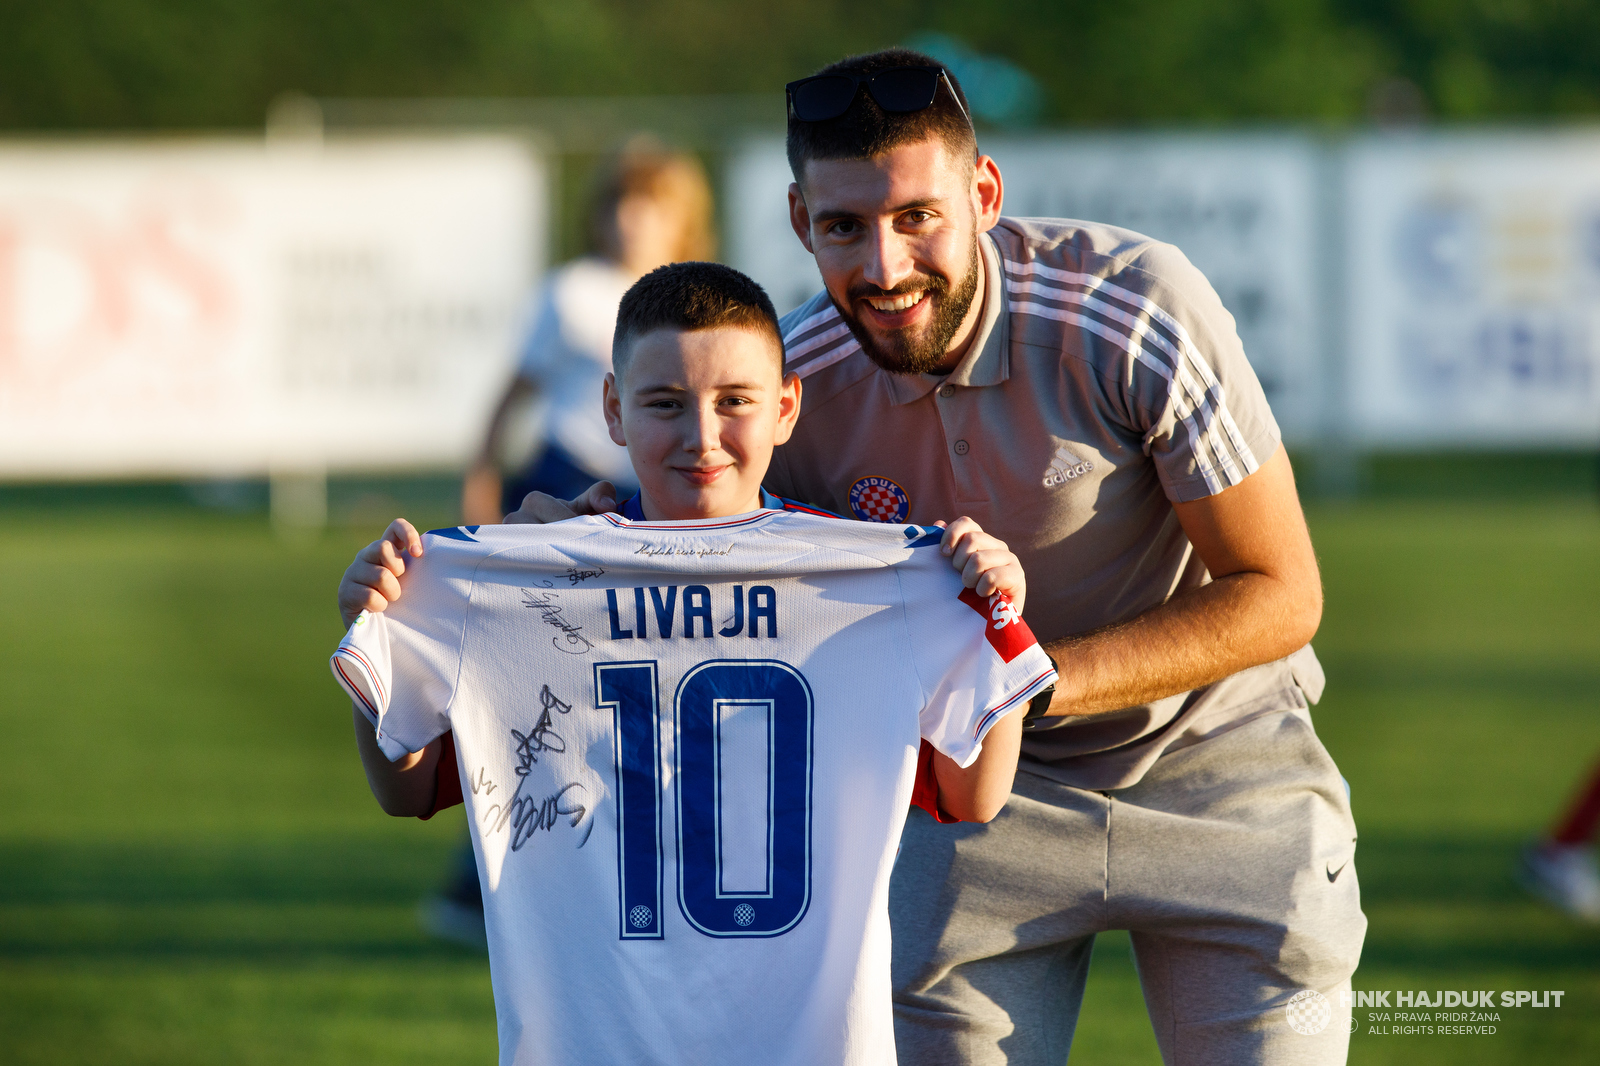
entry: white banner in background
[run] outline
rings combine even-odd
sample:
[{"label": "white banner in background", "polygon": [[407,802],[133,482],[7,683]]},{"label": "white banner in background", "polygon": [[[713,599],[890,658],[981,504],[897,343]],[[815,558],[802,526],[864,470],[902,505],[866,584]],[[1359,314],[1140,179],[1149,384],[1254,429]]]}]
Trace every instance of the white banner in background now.
[{"label": "white banner in background", "polygon": [[516,320],[544,248],[544,172],[525,144],[505,137],[368,139],[282,146],[242,140],[0,144],[0,477],[247,474],[276,469],[368,469],[461,463],[476,442],[494,393],[509,372]]},{"label": "white banner in background", "polygon": [[1348,296],[1353,310],[1348,367],[1354,429],[1370,445],[1591,445],[1600,440],[1600,133],[1498,133],[1372,136],[1352,144],[1347,165]]},{"label": "white banner in background", "polygon": [[[1125,227],[1178,246],[1205,273],[1236,320],[1245,349],[1263,384],[1287,439],[1295,443],[1314,439],[1322,432],[1324,334],[1318,297],[1317,228],[1318,148],[1310,138],[1287,134],[1046,136],[984,139],[982,147],[998,161],[1006,184],[1007,215],[1088,219]],[[727,183],[730,261],[765,285],[782,312],[800,305],[821,287],[814,263],[793,235],[787,218],[786,191],[791,179],[780,139],[753,140],[732,158]]]}]

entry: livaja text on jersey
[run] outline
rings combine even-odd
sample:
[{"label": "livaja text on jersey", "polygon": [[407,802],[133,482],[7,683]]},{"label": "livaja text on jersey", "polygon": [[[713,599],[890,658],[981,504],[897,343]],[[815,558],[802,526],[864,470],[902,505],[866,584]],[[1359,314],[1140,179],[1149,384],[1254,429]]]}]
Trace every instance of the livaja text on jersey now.
[{"label": "livaja text on jersey", "polygon": [[[700,585],[607,589],[610,638],[614,640],[688,638],[735,637],[743,633],[751,637],[778,637],[777,599],[774,587],[766,585],[720,585],[713,587]],[[713,623],[715,616],[724,619],[720,627]],[[681,617],[681,629],[674,622]]]}]

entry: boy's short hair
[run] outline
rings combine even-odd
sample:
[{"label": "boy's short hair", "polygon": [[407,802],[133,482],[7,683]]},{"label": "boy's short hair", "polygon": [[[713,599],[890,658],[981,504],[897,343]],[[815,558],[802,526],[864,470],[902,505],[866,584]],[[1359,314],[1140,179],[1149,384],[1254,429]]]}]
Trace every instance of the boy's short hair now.
[{"label": "boy's short hair", "polygon": [[631,355],[631,344],[637,337],[657,329],[670,328],[688,332],[722,328],[741,328],[768,335],[772,339],[780,376],[782,371],[783,347],[778,316],[770,298],[757,282],[733,268],[710,262],[682,262],[662,266],[644,275],[627,290],[619,306],[612,348],[613,371],[620,380]]},{"label": "boy's short hair", "polygon": [[[865,85],[860,86],[849,108],[840,117],[820,122],[803,122],[789,114],[786,145],[787,157],[796,182],[801,182],[805,162],[815,159],[871,159],[904,144],[920,142],[937,136],[958,159],[967,154],[977,159],[976,135],[967,117],[971,110],[959,82],[944,64],[923,53],[903,48],[895,48],[846,58],[821,69],[816,74],[867,75],[902,66],[924,66],[945,69],[931,106],[916,112],[885,112],[872,98]],[[953,90],[961,105],[950,95]]]}]

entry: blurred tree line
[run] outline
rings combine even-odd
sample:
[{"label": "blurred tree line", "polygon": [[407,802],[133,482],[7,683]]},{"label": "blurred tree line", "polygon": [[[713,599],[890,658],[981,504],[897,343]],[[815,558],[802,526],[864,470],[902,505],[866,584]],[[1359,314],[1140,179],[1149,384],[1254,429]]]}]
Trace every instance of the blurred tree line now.
[{"label": "blurred tree line", "polygon": [[238,128],[260,125],[269,100],[290,89],[321,96],[535,96],[766,92],[841,55],[939,32],[1024,68],[1043,89],[1039,118],[1050,124],[1111,124],[1271,119],[1356,120],[1376,113],[1447,118],[1590,114],[1600,110],[1600,4],[1584,0],[884,0],[871,4],[832,0],[327,0],[0,0],[0,129]]}]

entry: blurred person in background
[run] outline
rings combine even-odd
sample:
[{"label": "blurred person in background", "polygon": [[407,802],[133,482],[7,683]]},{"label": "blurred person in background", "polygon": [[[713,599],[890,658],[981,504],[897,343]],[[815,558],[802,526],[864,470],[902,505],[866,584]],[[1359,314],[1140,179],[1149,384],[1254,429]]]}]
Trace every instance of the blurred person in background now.
[{"label": "blurred person in background", "polygon": [[[463,481],[462,508],[466,524],[498,524],[531,490],[563,498],[575,496],[600,479],[611,482],[627,494],[637,490],[637,481],[626,450],[611,440],[603,417],[602,385],[611,367],[611,346],[620,299],[634,281],[655,268],[673,262],[710,259],[715,253],[711,190],[702,166],[692,155],[668,151],[647,138],[637,138],[619,154],[594,188],[588,235],[595,252],[556,269],[537,294],[520,346],[517,370],[493,412],[481,450]],[[458,852],[446,892],[423,903],[422,919],[425,930],[444,939],[486,948],[482,898],[474,856],[469,845]],[[502,478],[501,461],[507,430],[516,412],[541,399],[547,400],[543,445],[517,474]],[[442,798],[436,811],[450,804]]]},{"label": "blurred person in background", "polygon": [[[597,253],[574,260],[554,272],[539,291],[520,346],[517,370],[493,412],[482,448],[463,482],[463,514],[466,524],[495,524],[534,490],[565,498],[575,496],[597,480],[608,480],[630,493],[637,483],[625,451],[610,440],[600,411],[601,386],[611,363],[611,342],[619,300],[632,283],[647,272],[671,262],[709,259],[715,254],[711,191],[702,167],[693,156],[666,151],[648,140],[635,140],[622,152],[595,189],[588,234]],[[547,400],[544,444],[525,468],[503,479],[500,465],[508,427],[515,412],[540,399]]]},{"label": "blurred person in background", "polygon": [[1600,923],[1600,871],[1596,867],[1594,845],[1597,829],[1600,825],[1600,765],[1592,771],[1581,792],[1567,809],[1551,833],[1528,847],[1523,855],[1520,880],[1529,891],[1573,915],[1588,922]]}]

